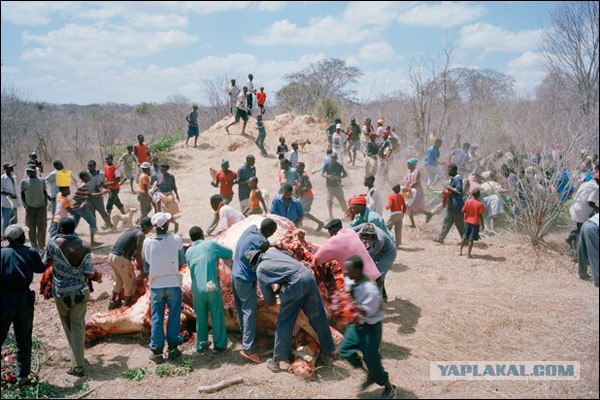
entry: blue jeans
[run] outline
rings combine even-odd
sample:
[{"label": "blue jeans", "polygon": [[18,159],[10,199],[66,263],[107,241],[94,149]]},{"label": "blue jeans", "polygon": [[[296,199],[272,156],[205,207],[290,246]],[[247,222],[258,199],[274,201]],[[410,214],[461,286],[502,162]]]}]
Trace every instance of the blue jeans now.
[{"label": "blue jeans", "polygon": [[93,235],[93,233],[97,232],[97,227],[95,215],[90,211],[90,209],[85,206],[79,209],[72,217],[75,223],[75,226],[77,226],[81,218],[82,218],[90,225],[90,231]]},{"label": "blue jeans", "polygon": [[256,140],[255,143],[260,150],[262,154],[263,154],[267,153],[265,147],[264,148],[264,143],[266,136],[266,132],[259,130],[259,132]]},{"label": "blue jeans", "polygon": [[180,287],[172,287],[168,288],[151,288],[150,298],[151,302],[151,319],[152,321],[150,343],[150,349],[155,350],[163,350],[165,339],[164,324],[164,319],[165,305],[169,308],[167,327],[167,342],[170,349],[183,343],[183,339],[179,334],[182,305],[182,291]]},{"label": "blue jeans", "polygon": [[248,93],[247,96],[247,107],[249,112],[251,112],[253,104],[253,95],[252,93]]},{"label": "blue jeans", "polygon": [[232,287],[237,313],[238,322],[242,336],[242,350],[253,350],[255,345],[256,335],[256,315],[257,305],[256,282],[252,282],[244,281],[233,277],[232,282]]},{"label": "blue jeans", "polygon": [[578,257],[579,276],[584,277],[588,275],[587,270],[588,265],[590,266],[592,278],[595,284],[598,284],[599,280],[599,274],[598,270],[599,266],[599,227],[590,221],[588,220],[582,226],[579,238]]},{"label": "blue jeans", "polygon": [[2,207],[1,209],[2,215],[2,233],[3,235],[5,231],[8,226],[12,224],[16,224],[17,222],[17,208],[6,208]]}]

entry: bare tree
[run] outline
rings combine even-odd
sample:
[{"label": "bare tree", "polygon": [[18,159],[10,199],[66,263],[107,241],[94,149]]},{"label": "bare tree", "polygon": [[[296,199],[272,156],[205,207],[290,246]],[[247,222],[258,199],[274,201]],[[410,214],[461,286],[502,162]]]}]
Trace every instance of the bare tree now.
[{"label": "bare tree", "polygon": [[588,116],[598,106],[599,92],[599,3],[595,1],[577,1],[575,2],[563,2],[551,14],[552,29],[545,30],[545,36],[542,49],[545,53],[547,68],[552,73],[561,81],[564,87],[576,87],[573,98],[579,105],[583,114]]}]

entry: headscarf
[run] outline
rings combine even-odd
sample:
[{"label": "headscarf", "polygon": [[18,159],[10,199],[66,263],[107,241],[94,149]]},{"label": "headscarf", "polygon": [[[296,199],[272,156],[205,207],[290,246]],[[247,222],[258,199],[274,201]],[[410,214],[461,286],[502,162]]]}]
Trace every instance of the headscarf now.
[{"label": "headscarf", "polygon": [[409,159],[408,158],[407,163],[413,167],[416,167],[418,163],[418,161],[415,157]]}]

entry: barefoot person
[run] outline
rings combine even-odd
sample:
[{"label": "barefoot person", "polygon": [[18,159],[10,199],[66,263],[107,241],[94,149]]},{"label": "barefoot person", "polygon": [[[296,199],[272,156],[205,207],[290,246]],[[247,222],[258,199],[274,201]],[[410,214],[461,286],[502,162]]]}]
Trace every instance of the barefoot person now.
[{"label": "barefoot person", "polygon": [[480,239],[479,232],[480,224],[484,223],[482,215],[485,211],[484,205],[479,201],[480,195],[480,189],[476,189],[472,191],[472,198],[466,201],[462,210],[464,213],[464,233],[460,248],[460,255],[463,256],[463,248],[468,241],[468,258],[473,258],[471,254],[474,242]]},{"label": "barefoot person", "polygon": [[225,127],[227,134],[230,134],[229,129],[232,125],[239,123],[240,119],[244,120],[243,121],[243,125],[241,135],[244,135],[246,127],[248,120],[248,113],[249,111],[246,105],[247,104],[248,86],[243,86],[243,92],[239,93],[236,104],[236,113],[234,122],[231,123]]},{"label": "barefoot person", "polygon": [[194,136],[194,146],[192,147],[197,147],[197,141],[199,136],[198,117],[198,106],[193,104],[193,109],[185,118],[188,124],[187,138],[185,143],[186,147],[190,138]]}]

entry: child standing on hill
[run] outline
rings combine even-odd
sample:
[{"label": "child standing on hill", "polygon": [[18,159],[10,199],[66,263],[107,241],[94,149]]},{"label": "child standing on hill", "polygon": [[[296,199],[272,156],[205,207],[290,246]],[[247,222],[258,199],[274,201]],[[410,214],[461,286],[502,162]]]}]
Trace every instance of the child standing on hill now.
[{"label": "child standing on hill", "polygon": [[257,99],[259,111],[260,116],[265,114],[265,103],[267,95],[264,91],[264,87],[260,87],[260,92],[257,93]]},{"label": "child standing on hill", "polygon": [[283,137],[279,137],[280,145],[277,146],[277,150],[278,158],[279,160],[284,159],[289,150],[288,146],[285,143],[285,138]]},{"label": "child standing on hill", "polygon": [[463,255],[463,248],[467,241],[469,242],[468,253],[468,258],[473,258],[471,253],[474,242],[480,239],[479,232],[480,224],[483,224],[482,214],[485,213],[485,206],[479,201],[480,195],[480,189],[474,189],[471,194],[472,196],[464,205],[462,210],[464,214],[464,221],[465,223],[463,241],[462,239],[459,255]]},{"label": "child standing on hill", "polygon": [[388,203],[385,208],[390,211],[391,214],[386,222],[386,227],[391,231],[393,226],[394,230],[395,244],[396,248],[400,247],[402,239],[402,228],[403,218],[406,212],[407,208],[406,202],[404,197],[401,193],[401,186],[397,184],[392,187],[393,193],[388,196]]},{"label": "child standing on hill", "polygon": [[268,155],[264,146],[264,142],[266,137],[266,131],[263,119],[262,118],[262,114],[258,114],[256,118],[256,125],[258,132],[257,138],[255,142],[255,143],[260,150],[262,156],[266,156]]}]

